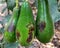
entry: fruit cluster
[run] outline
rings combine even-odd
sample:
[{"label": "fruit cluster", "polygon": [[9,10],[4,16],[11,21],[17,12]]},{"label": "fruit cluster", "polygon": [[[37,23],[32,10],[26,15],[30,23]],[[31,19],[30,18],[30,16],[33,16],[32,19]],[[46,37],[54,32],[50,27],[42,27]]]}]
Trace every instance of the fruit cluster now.
[{"label": "fruit cluster", "polygon": [[[22,4],[20,9],[18,5],[18,0],[6,0],[8,9],[9,9],[13,11],[13,13],[12,16],[6,28],[5,28],[5,33],[4,34],[5,39],[9,43],[15,42],[17,40],[21,45],[25,46],[31,44],[32,41],[36,37],[39,41],[43,43],[48,43],[52,37],[54,33],[54,25],[53,25],[53,22],[50,14],[50,11],[49,11],[49,4],[48,4],[48,0],[44,0],[43,2],[42,0],[37,0],[38,1],[38,12],[37,12],[37,18],[36,18],[36,21],[34,21],[34,17],[33,16],[32,10],[31,7],[29,3],[28,0],[26,0]],[[12,2],[12,1],[14,1]],[[16,2],[15,2],[16,1]],[[11,3],[10,2],[11,2]],[[16,6],[16,7],[15,7]],[[15,7],[15,8],[14,7]]]}]

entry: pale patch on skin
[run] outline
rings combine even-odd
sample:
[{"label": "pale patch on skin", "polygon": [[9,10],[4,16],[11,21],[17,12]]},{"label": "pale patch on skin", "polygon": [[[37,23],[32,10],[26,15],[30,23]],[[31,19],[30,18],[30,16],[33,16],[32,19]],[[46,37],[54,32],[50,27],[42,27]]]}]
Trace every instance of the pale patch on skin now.
[{"label": "pale patch on skin", "polygon": [[34,32],[34,27],[32,23],[31,23],[27,25],[28,30],[29,28],[29,34],[28,32],[29,36],[27,40],[27,42],[30,42],[32,39],[33,32],[32,34],[33,30]]}]

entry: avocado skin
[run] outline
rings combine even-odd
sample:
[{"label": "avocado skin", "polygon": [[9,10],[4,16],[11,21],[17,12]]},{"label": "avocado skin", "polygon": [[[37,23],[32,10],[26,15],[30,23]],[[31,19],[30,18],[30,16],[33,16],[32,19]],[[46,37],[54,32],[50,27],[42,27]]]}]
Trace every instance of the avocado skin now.
[{"label": "avocado skin", "polygon": [[13,9],[13,13],[11,18],[8,23],[6,30],[5,28],[4,38],[7,42],[8,43],[12,43],[16,41],[16,27],[18,19],[19,15],[18,17],[19,13],[19,8],[14,7],[16,8]]},{"label": "avocado skin", "polygon": [[[31,42],[34,36],[34,29],[33,30],[34,27],[34,20],[31,8],[29,3],[27,2],[29,1],[24,1],[21,7],[21,10],[19,18],[17,25],[16,32],[18,32],[19,36],[16,38],[18,38],[18,42],[23,46],[27,46],[27,45],[31,44]],[[32,27],[33,27],[33,28],[29,28]],[[31,30],[30,31],[30,29],[31,29]]]},{"label": "avocado skin", "polygon": [[50,40],[54,34],[54,27],[52,19],[50,13],[49,9],[48,0],[44,0],[42,4],[42,1],[40,0],[38,0],[38,10],[36,23],[36,34],[35,32],[36,37],[39,41],[43,43],[47,43],[51,41]]}]

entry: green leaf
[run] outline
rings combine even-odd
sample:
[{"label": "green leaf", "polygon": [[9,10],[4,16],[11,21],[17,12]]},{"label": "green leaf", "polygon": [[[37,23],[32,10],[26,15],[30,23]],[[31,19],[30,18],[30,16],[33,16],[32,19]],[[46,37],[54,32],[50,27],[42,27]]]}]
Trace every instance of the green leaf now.
[{"label": "green leaf", "polygon": [[5,19],[3,21],[4,23],[9,22],[10,19],[12,15],[10,14],[9,13],[6,17],[5,15]]},{"label": "green leaf", "polygon": [[4,13],[7,8],[6,6],[2,11],[1,13]]},{"label": "green leaf", "polygon": [[6,44],[5,43],[4,48],[17,48],[18,46],[18,42],[14,42],[16,43],[12,43]]},{"label": "green leaf", "polygon": [[5,2],[5,0],[0,0],[0,2],[1,4]]},{"label": "green leaf", "polygon": [[53,19],[54,22],[58,22],[56,21],[60,20],[60,12],[58,11],[57,0],[52,0],[54,1],[50,0],[49,1],[50,9],[51,15]]}]

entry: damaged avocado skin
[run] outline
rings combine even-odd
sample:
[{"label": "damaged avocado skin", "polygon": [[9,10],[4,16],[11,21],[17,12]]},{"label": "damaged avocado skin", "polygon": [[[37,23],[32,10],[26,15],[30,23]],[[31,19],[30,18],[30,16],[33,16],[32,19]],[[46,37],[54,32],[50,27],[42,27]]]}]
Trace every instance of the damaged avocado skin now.
[{"label": "damaged avocado skin", "polygon": [[43,43],[48,43],[54,34],[54,27],[52,19],[50,13],[49,9],[48,0],[43,0],[45,1],[39,0],[38,1],[38,10],[36,23],[36,33],[35,33],[38,40]]},{"label": "damaged avocado skin", "polygon": [[27,2],[29,1],[24,1],[21,7],[21,10],[19,19],[17,25],[16,32],[18,32],[20,36],[18,37],[18,41],[22,46],[26,46],[29,45],[34,37],[34,20],[31,8],[29,3]]}]

